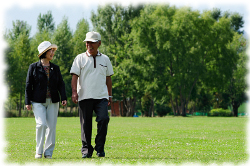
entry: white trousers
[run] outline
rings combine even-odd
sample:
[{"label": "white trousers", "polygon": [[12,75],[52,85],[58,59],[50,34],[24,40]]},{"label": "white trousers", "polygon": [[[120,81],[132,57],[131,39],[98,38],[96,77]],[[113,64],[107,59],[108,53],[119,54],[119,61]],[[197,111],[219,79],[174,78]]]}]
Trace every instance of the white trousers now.
[{"label": "white trousers", "polygon": [[[45,103],[40,103],[32,102],[34,115],[35,116],[36,124],[36,144],[37,142],[36,149],[36,154],[42,154],[44,153],[44,156],[52,156],[55,145],[56,129],[57,118],[58,114],[59,106],[59,102],[56,103],[52,103],[51,99],[47,98]],[[44,151],[43,150],[44,140],[45,142]]]}]

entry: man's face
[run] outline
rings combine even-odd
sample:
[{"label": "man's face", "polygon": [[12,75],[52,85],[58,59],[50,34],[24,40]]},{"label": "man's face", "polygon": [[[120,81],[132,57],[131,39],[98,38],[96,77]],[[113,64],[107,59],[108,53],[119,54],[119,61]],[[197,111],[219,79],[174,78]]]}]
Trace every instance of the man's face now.
[{"label": "man's face", "polygon": [[86,41],[86,47],[88,52],[92,55],[97,55],[97,52],[99,51],[97,51],[100,45],[101,45],[101,41],[95,42]]}]

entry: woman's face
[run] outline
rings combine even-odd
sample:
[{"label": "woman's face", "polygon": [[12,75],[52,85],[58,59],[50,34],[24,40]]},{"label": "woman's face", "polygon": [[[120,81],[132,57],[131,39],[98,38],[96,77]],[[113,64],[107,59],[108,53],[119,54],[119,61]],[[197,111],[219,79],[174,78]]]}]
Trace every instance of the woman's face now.
[{"label": "woman's face", "polygon": [[48,50],[46,53],[45,59],[49,60],[48,61],[52,60],[55,52],[55,49],[51,48],[53,49]]}]

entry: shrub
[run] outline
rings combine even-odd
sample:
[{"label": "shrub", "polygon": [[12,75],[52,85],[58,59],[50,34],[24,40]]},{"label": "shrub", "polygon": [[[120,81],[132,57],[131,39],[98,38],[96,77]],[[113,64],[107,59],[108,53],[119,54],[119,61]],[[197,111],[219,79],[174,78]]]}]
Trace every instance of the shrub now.
[{"label": "shrub", "polygon": [[224,117],[228,117],[232,116],[232,114],[231,110],[219,108],[217,109],[213,109],[209,112],[209,116],[217,116]]},{"label": "shrub", "polygon": [[156,104],[155,106],[155,110],[158,116],[162,117],[167,115],[167,114],[171,112],[171,108],[167,106],[163,105],[160,105]]},{"label": "shrub", "polygon": [[78,112],[70,112],[72,113],[68,112],[60,112],[59,110],[58,115],[58,117],[77,117],[78,116]]},{"label": "shrub", "polygon": [[34,117],[34,115],[33,111],[23,110],[21,112],[21,117]]},{"label": "shrub", "polygon": [[4,117],[8,117],[6,118],[13,117],[17,117],[17,114],[13,111],[5,111]]}]

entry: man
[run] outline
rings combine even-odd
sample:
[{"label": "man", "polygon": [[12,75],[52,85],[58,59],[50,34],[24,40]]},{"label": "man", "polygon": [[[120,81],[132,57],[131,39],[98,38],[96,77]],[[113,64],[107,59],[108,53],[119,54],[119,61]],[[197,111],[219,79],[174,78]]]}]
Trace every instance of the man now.
[{"label": "man", "polygon": [[[72,99],[74,103],[78,102],[79,106],[81,129],[82,148],[81,150],[82,154],[82,158],[91,158],[94,150],[97,150],[97,157],[105,157],[104,146],[106,139],[108,125],[109,121],[108,110],[108,106],[112,101],[112,86],[111,75],[113,75],[113,69],[111,63],[109,59],[106,55],[100,53],[98,50],[101,44],[101,35],[97,32],[88,32],[85,39],[87,51],[84,53],[77,55],[72,65],[70,72],[72,76],[72,80],[71,84],[72,88]],[[95,147],[91,146],[92,126],[92,120],[93,110],[96,114],[97,130],[97,134],[95,140]]]}]

